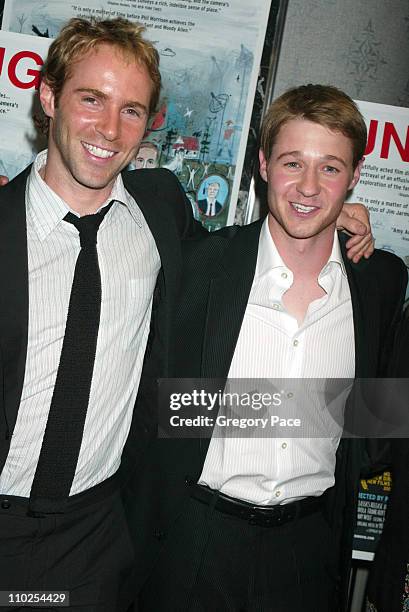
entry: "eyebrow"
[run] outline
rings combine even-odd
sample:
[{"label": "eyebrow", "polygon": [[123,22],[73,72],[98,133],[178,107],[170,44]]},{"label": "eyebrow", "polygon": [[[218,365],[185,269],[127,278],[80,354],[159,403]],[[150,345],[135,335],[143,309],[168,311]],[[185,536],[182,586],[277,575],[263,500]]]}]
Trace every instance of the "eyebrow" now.
[{"label": "eyebrow", "polygon": [[[325,155],[321,158],[323,162],[324,161],[337,161],[341,163],[344,167],[348,168],[348,164],[345,161],[345,160],[337,156],[331,155]],[[302,152],[297,150],[293,150],[295,151],[289,151],[281,153],[277,158],[277,161],[286,156],[301,157],[302,157]]]},{"label": "eyebrow", "polygon": [[[79,88],[74,91],[80,93],[88,93],[103,100],[107,100],[108,96],[103,92],[99,90],[91,88]],[[144,111],[148,115],[148,108],[143,104],[137,101],[130,100],[125,102],[122,106],[125,107],[137,108]]]}]

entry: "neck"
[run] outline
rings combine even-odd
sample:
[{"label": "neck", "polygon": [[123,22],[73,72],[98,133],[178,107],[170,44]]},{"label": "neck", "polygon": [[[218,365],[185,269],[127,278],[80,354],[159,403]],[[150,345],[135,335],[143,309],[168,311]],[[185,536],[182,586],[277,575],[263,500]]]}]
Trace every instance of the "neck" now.
[{"label": "neck", "polygon": [[293,272],[294,278],[299,277],[306,277],[318,279],[319,274],[327,262],[331,254],[334,240],[335,223],[322,231],[318,235],[302,239],[293,237],[287,234],[284,230],[270,214],[269,216],[269,229],[275,245],[286,266]]}]

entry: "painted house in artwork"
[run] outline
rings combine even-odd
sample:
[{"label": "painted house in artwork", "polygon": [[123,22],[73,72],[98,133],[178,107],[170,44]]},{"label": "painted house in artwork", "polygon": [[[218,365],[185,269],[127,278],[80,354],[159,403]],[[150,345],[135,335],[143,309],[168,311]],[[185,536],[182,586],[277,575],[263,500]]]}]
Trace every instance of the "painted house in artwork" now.
[{"label": "painted house in artwork", "polygon": [[177,152],[183,149],[184,153],[184,158],[187,160],[197,160],[199,157],[199,151],[200,147],[199,145],[199,141],[197,137],[183,136],[179,136],[175,142],[172,147],[172,156],[175,157]]}]

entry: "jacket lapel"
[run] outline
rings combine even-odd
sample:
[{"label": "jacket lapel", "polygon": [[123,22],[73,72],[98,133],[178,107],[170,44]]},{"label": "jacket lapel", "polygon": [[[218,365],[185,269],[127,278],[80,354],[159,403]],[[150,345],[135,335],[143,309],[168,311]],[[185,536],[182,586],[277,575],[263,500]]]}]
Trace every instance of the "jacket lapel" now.
[{"label": "jacket lapel", "polygon": [[[21,396],[24,377],[27,346],[28,322],[28,269],[26,223],[25,194],[26,181],[30,171],[31,166],[9,184],[0,190],[0,275],[3,284],[0,300],[0,327],[3,394],[3,404],[5,417],[6,439],[10,436],[14,428]],[[4,457],[0,457],[0,471],[3,463]]]},{"label": "jacket lapel", "polygon": [[345,240],[344,236],[340,236],[340,244],[350,289],[353,314],[355,345],[355,378],[364,378],[376,376],[378,367],[377,360],[379,340],[380,313],[379,290],[373,275],[368,273],[367,268],[371,263],[363,258],[357,265],[350,261],[346,256]]},{"label": "jacket lapel", "polygon": [[253,280],[257,259],[259,236],[263,220],[245,227],[236,234],[215,275],[211,280],[210,286],[203,346],[201,376],[205,378],[219,377],[226,378],[230,367],[240,330]]},{"label": "jacket lapel", "polygon": [[[170,318],[173,308],[178,287],[182,262],[181,256],[180,233],[174,216],[168,213],[170,209],[161,200],[164,196],[159,194],[159,181],[155,179],[156,173],[149,171],[143,173],[135,170],[132,174],[132,182],[128,178],[127,173],[122,174],[125,186],[137,203],[154,237],[160,257],[163,274],[159,276],[154,296],[157,301],[161,301],[163,308],[161,312],[161,324],[165,346],[168,345]],[[151,172],[153,180],[148,180],[149,172]],[[167,363],[163,375],[167,372]],[[142,180],[137,180],[140,176]]]}]

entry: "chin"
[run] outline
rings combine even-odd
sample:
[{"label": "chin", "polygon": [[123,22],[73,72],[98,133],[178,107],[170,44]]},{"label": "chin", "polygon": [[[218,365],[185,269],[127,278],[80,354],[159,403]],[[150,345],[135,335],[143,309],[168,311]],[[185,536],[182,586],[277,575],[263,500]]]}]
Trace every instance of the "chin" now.
[{"label": "chin", "polygon": [[288,228],[287,231],[288,235],[296,239],[307,239],[315,237],[321,234],[324,228]]},{"label": "chin", "polygon": [[87,175],[83,177],[74,177],[77,182],[83,186],[90,189],[97,190],[106,188],[110,184],[114,182],[116,178],[119,173],[103,177],[96,177],[94,178]]}]

